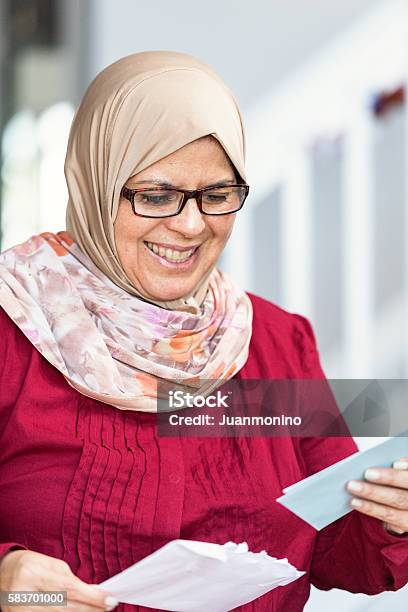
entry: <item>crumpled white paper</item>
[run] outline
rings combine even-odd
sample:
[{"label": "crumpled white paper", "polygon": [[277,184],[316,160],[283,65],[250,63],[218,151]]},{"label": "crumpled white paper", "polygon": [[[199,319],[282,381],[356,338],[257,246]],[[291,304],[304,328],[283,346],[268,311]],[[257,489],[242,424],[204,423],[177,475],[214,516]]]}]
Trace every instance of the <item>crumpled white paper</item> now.
[{"label": "crumpled white paper", "polygon": [[264,551],[257,553],[249,552],[247,543],[238,544],[231,542],[222,545],[205,542],[178,539],[170,542],[150,555],[116,575],[98,585],[114,596],[121,602],[177,612],[226,612],[251,601],[279,586],[287,585],[304,574],[291,565],[286,559],[278,559],[271,557]]}]

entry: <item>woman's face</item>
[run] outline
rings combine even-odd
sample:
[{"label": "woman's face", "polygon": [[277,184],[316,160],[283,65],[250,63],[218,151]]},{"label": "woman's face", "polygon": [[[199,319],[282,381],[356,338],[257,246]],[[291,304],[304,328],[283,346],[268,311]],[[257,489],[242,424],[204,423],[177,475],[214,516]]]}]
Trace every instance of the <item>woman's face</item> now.
[{"label": "woman's face", "polygon": [[[184,297],[193,292],[207,272],[217,261],[231,233],[236,214],[217,216],[201,215],[195,199],[190,199],[180,214],[172,217],[157,219],[146,218],[134,215],[130,201],[121,197],[117,216],[114,225],[116,247],[123,268],[131,282],[141,295],[152,300],[168,301]],[[215,138],[208,136],[194,141],[155,163],[132,177],[125,183],[128,188],[155,188],[161,183],[178,188],[193,190],[206,187],[212,184],[236,182],[234,169],[224,150]],[[186,253],[184,249],[196,249],[186,262],[178,263],[168,260],[164,248]],[[159,252],[152,252],[152,248]]]}]

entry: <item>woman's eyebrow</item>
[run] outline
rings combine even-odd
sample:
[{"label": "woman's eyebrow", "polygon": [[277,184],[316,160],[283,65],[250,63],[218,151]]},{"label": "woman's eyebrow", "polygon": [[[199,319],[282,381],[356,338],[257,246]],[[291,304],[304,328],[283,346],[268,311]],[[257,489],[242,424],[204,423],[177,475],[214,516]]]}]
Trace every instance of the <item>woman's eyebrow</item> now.
[{"label": "woman's eyebrow", "polygon": [[[161,180],[152,179],[152,180],[130,181],[129,180],[129,184],[134,185],[150,184],[154,184],[161,187],[172,188],[177,189],[177,186],[167,182],[159,181]],[[236,184],[236,179],[226,179],[224,180],[220,180],[215,183],[206,185],[207,188],[215,187],[232,184]]]},{"label": "woman's eyebrow", "polygon": [[154,184],[159,186],[168,187],[173,187],[173,185],[169,183],[153,179],[149,180],[133,181],[130,180],[129,183],[133,185],[144,184]]},{"label": "woman's eyebrow", "polygon": [[206,187],[216,187],[226,185],[234,184],[236,183],[236,179],[224,179],[226,180],[221,180],[216,183],[206,185]]}]

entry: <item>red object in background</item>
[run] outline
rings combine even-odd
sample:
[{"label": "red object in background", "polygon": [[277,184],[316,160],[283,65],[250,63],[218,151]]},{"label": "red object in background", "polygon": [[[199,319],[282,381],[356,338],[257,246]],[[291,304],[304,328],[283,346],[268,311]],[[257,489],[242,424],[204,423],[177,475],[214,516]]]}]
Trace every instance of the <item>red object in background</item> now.
[{"label": "red object in background", "polygon": [[[408,580],[408,540],[387,533],[380,522],[353,512],[318,533],[275,501],[287,486],[353,453],[357,449],[351,438],[160,438],[157,434],[154,414],[120,410],[83,396],[68,385],[62,375],[46,361],[1,309],[0,314],[0,555],[17,545],[66,560],[74,573],[86,582],[98,583],[128,567],[171,540],[181,538],[221,543],[246,541],[254,553],[265,549],[271,556],[284,557],[307,575],[289,585],[275,590],[238,609],[242,612],[301,612],[309,596],[310,582],[323,589],[335,587],[372,594],[401,587]],[[323,378],[313,334],[309,321],[251,295],[254,310],[253,333],[248,361],[237,377],[248,379],[299,378]],[[121,603],[117,612],[147,612],[151,609]]]},{"label": "red object in background", "polygon": [[382,117],[392,110],[397,106],[400,106],[404,104],[406,99],[405,88],[403,85],[389,92],[382,92],[374,98],[373,109],[374,114],[378,117]]}]

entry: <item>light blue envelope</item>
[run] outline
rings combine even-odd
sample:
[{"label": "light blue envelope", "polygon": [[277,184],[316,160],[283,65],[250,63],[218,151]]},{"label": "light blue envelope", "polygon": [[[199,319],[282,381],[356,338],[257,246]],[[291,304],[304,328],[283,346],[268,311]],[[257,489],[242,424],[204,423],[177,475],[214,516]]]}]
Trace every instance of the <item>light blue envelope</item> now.
[{"label": "light blue envelope", "polygon": [[364,472],[371,467],[391,467],[393,462],[404,456],[408,456],[408,431],[367,450],[359,452],[283,490],[285,494],[276,500],[318,530],[323,528],[352,510],[350,503],[351,496],[346,489],[347,482],[351,480],[364,480]]}]

